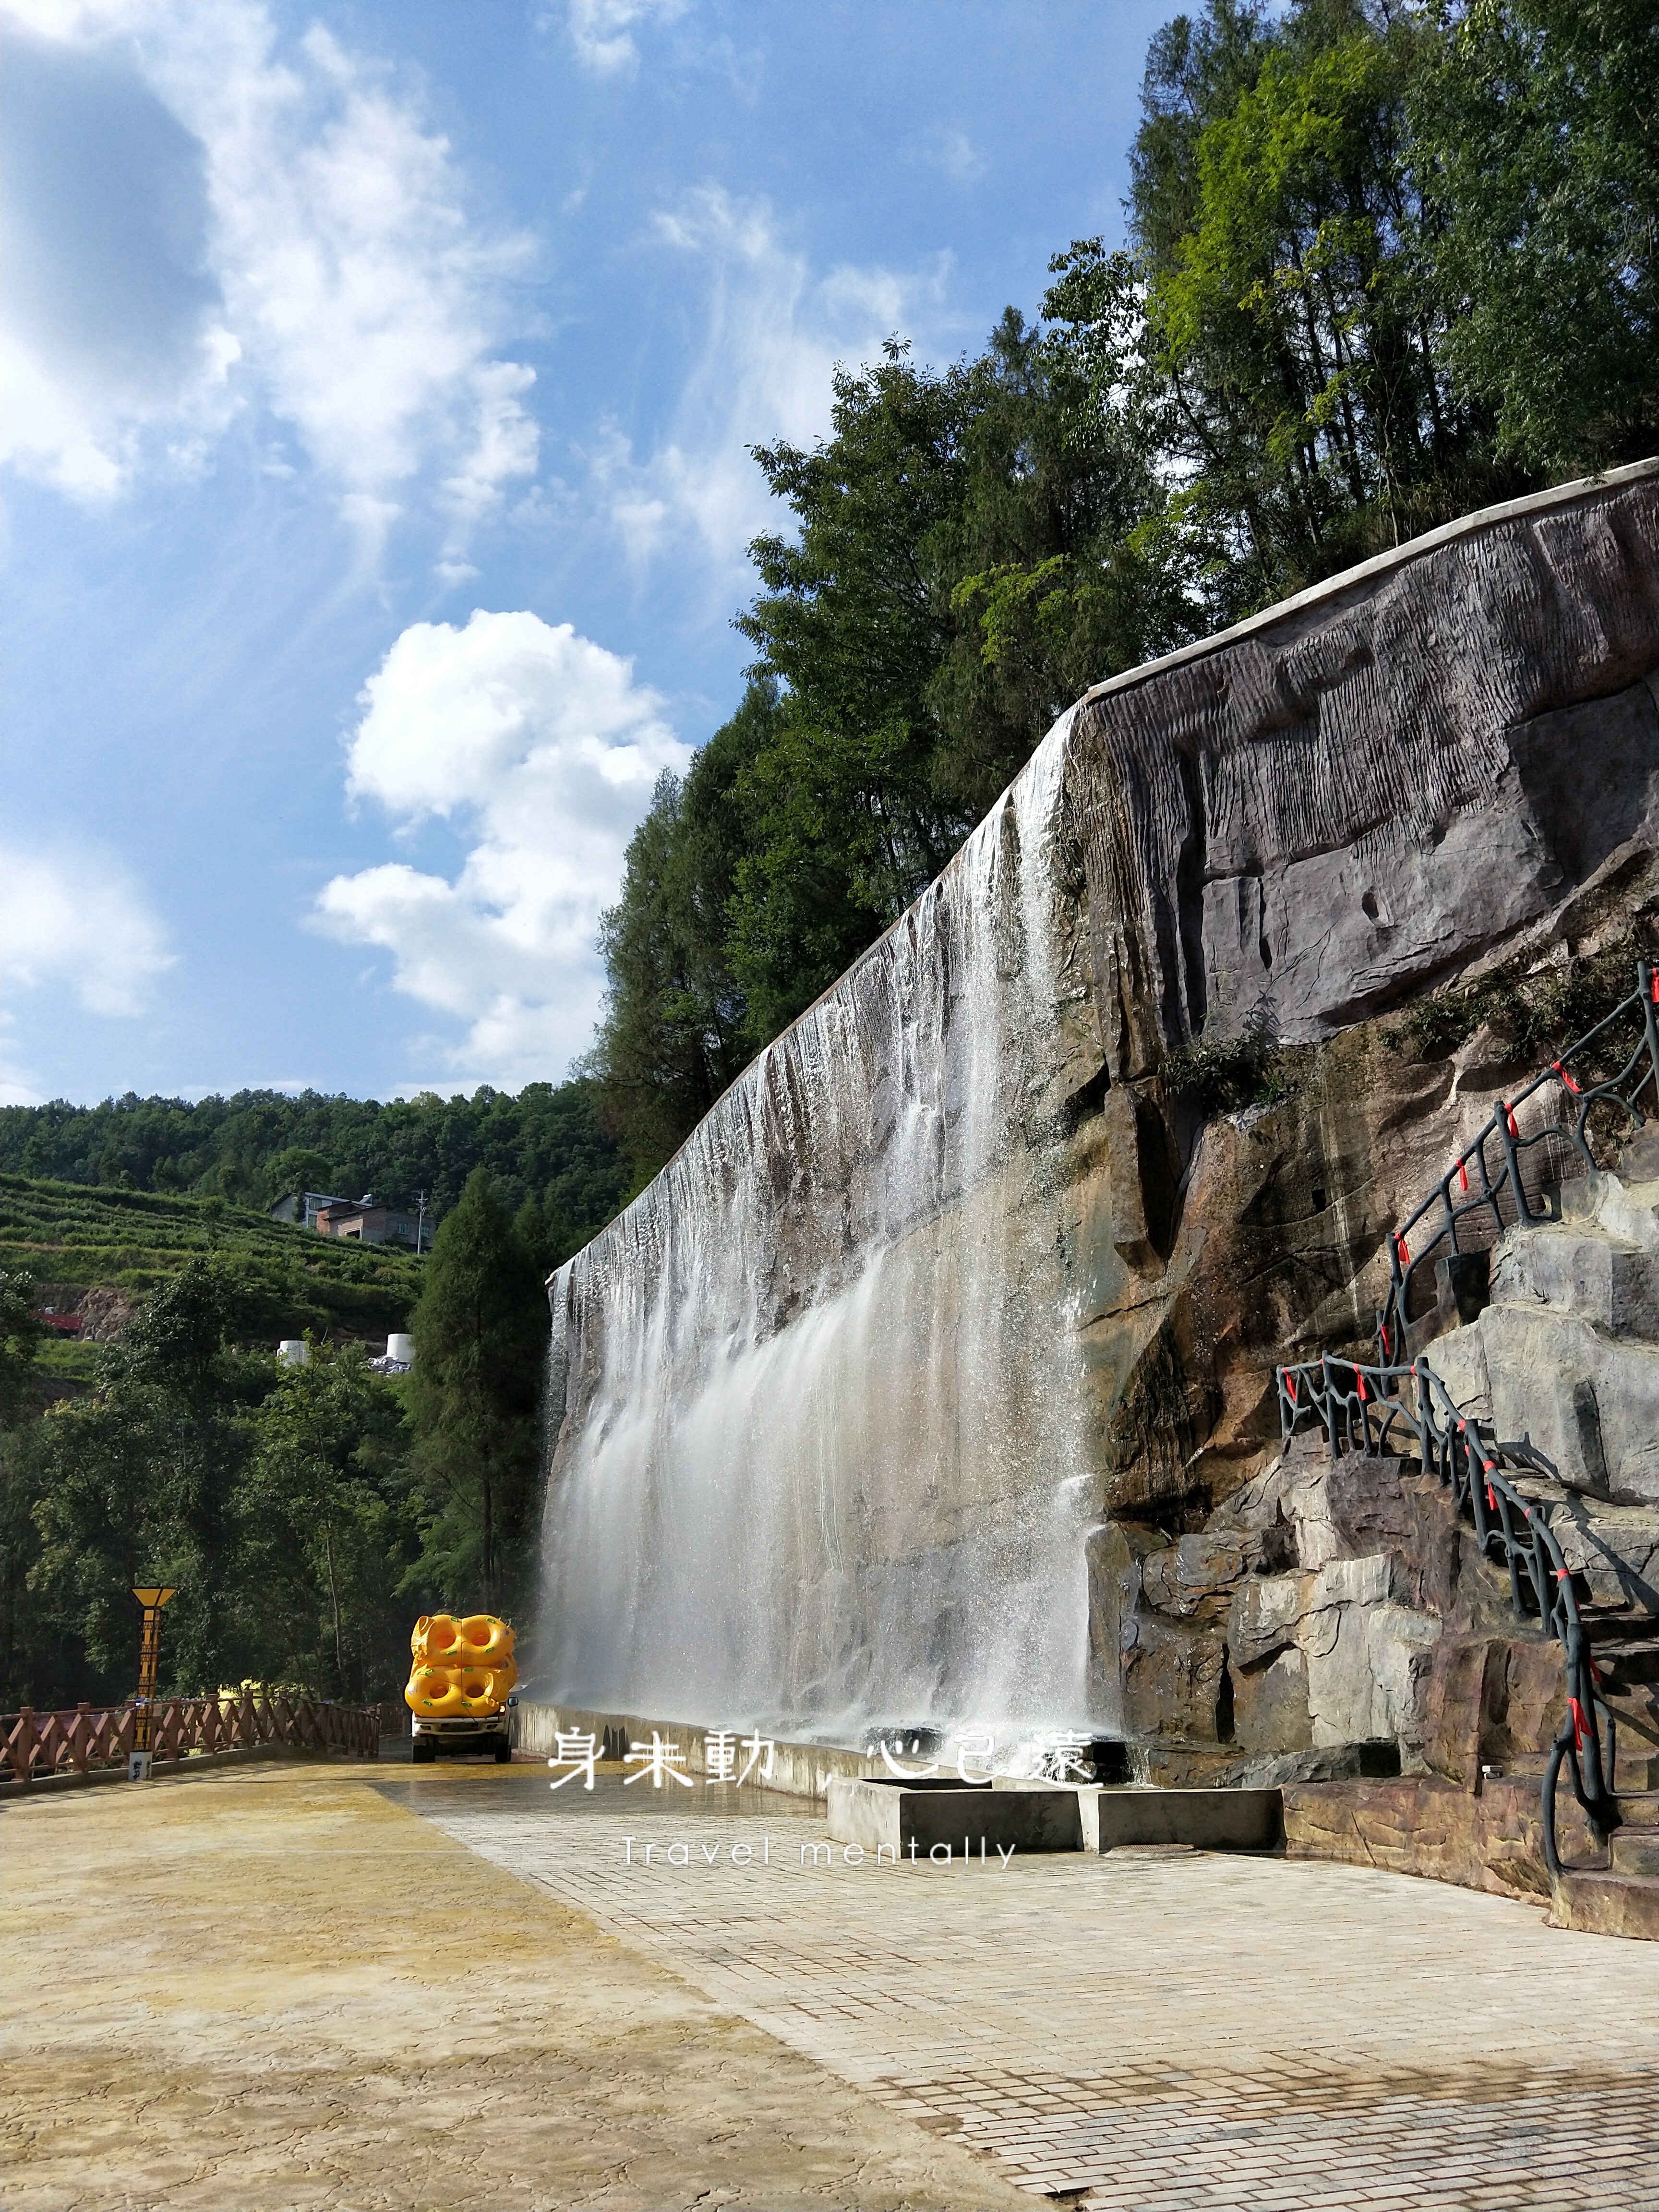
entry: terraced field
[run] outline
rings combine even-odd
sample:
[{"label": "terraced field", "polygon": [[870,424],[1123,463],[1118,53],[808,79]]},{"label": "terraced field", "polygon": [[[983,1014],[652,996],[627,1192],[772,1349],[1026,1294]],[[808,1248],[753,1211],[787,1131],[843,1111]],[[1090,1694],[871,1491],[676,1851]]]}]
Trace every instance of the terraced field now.
[{"label": "terraced field", "polygon": [[75,1291],[106,1285],[136,1299],[192,1260],[213,1259],[234,1272],[246,1303],[240,1332],[252,1343],[301,1334],[307,1328],[337,1337],[373,1340],[404,1327],[419,1289],[421,1261],[406,1251],[339,1243],[216,1200],[175,1197],[0,1174],[0,1263],[31,1268],[39,1282]]}]

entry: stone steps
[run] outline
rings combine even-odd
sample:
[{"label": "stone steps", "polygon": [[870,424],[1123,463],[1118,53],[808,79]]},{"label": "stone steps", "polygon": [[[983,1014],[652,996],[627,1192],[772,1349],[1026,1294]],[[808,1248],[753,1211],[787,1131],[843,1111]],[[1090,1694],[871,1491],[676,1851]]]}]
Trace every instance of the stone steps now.
[{"label": "stone steps", "polygon": [[1550,1923],[1560,1929],[1659,1942],[1659,1876],[1610,1870],[1564,1874],[1553,1886]]},{"label": "stone steps", "polygon": [[[1460,1406],[1492,1421],[1499,1438],[1526,1438],[1570,1491],[1625,1509],[1659,1509],[1659,1179],[1653,1176],[1653,1146],[1631,1146],[1623,1172],[1587,1174],[1562,1186],[1560,1220],[1516,1225],[1504,1231],[1492,1254],[1485,1309],[1472,1321],[1434,1336],[1420,1346]],[[1644,1550],[1649,1561],[1659,1552],[1658,1520]],[[1650,1583],[1644,1601],[1652,1607],[1659,1599]]]},{"label": "stone steps", "polygon": [[1618,1642],[1609,1641],[1595,1648],[1595,1656],[1604,1689],[1632,1694],[1647,1690],[1659,1681],[1659,1638]]},{"label": "stone steps", "polygon": [[1610,1870],[1620,1874],[1659,1877],[1659,1829],[1627,1827],[1616,1831],[1610,1840],[1609,1853]]}]

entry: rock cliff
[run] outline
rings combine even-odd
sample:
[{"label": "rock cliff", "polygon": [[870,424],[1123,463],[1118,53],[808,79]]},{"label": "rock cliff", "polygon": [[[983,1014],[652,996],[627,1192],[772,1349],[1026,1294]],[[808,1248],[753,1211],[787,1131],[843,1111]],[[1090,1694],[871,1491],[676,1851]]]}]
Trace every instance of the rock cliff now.
[{"label": "rock cliff", "polygon": [[1431,1657],[1454,1596],[1425,1588],[1434,1545],[1395,1521],[1441,1510],[1396,1481],[1355,1501],[1278,1450],[1270,1374],[1278,1357],[1366,1342],[1387,1282],[1386,1237],[1488,1109],[1516,1054],[1500,1018],[1403,1032],[1425,1002],[1492,1010],[1544,977],[1589,978],[1650,941],[1659,837],[1659,470],[1647,465],[1468,519],[1187,651],[1100,687],[1070,713],[924,899],[731,1089],[649,1191],[550,1285],[556,1325],[542,1686],[569,1703],[844,1740],[872,1723],[1092,1729],[1291,1760],[1386,1739],[1407,1762],[1429,1759]]}]

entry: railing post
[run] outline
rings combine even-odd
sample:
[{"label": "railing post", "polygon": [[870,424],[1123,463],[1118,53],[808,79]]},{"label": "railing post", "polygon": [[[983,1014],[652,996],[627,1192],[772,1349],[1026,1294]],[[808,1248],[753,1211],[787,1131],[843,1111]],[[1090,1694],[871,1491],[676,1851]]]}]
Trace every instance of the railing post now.
[{"label": "railing post", "polygon": [[13,1770],[26,1784],[32,1781],[33,1757],[38,1739],[34,1711],[32,1706],[25,1705],[20,1711],[16,1723],[7,1747],[8,1753]]},{"label": "railing post", "polygon": [[1655,972],[1645,961],[1638,961],[1638,988],[1642,998],[1645,1032],[1655,1090],[1655,1113],[1659,1116],[1659,997],[1656,996]]},{"label": "railing post", "polygon": [[1410,1369],[1413,1387],[1412,1416],[1417,1432],[1419,1463],[1426,1474],[1431,1466],[1429,1442],[1430,1388],[1424,1363],[1419,1358],[1413,1358]]},{"label": "railing post", "polygon": [[[1511,1123],[1513,1109],[1507,1100],[1499,1099],[1496,1117],[1498,1132],[1504,1158],[1504,1171],[1512,1190],[1517,1225],[1530,1224],[1535,1218],[1531,1212],[1522,1180],[1520,1164]],[[1500,1233],[1503,1226],[1499,1210],[1498,1216]]]}]

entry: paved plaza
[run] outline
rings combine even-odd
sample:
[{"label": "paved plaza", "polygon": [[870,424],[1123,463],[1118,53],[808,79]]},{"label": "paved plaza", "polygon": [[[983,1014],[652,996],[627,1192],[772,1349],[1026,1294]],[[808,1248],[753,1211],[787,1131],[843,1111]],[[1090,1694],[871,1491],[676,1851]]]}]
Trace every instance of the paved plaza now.
[{"label": "paved plaza", "polygon": [[1024,2188],[1077,2204],[1137,2212],[1292,2212],[1312,2207],[1632,2208],[1659,2203],[1659,1978],[1651,1947],[1548,1929],[1540,1909],[1374,1869],[1182,1851],[1134,1851],[876,1866],[815,1849],[827,1831],[787,1800],[707,1807],[730,1793],[644,1787],[605,1776],[585,1807],[567,1787],[544,1805],[521,1778],[459,1773],[410,1778],[398,1794],[458,1840],[559,1897],[732,2011],[922,2126],[958,2137]]},{"label": "paved plaza", "polygon": [[1375,1870],[1180,1851],[849,1866],[811,1802],[722,1788],[653,1790],[602,1770],[592,1796],[527,1767],[276,1767],[44,1799],[0,1814],[7,1870],[8,2140],[3,2202],[17,2212],[250,2207],[259,2212],[540,2212],[562,2207],[981,2208],[1048,2201],[1143,2212],[1283,2212],[1310,2207],[1640,2208],[1659,2200],[1654,2064],[1659,1995],[1653,1947],[1547,1929],[1540,1910]]}]

